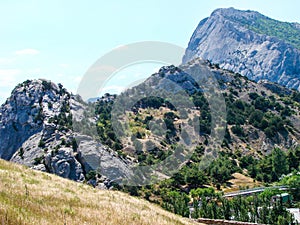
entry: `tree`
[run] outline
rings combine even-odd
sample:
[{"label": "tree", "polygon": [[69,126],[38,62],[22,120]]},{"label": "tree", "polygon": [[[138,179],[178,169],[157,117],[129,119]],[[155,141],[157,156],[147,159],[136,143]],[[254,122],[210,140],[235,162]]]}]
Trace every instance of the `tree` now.
[{"label": "tree", "polygon": [[295,201],[299,201],[300,199],[300,175],[294,175],[290,177],[289,177],[285,183],[289,186],[290,192],[293,196],[293,198]]},{"label": "tree", "polygon": [[289,150],[288,155],[287,153],[287,157],[289,164],[289,168],[291,172],[294,169],[298,169],[299,165],[299,162],[297,158],[296,154],[293,150]]},{"label": "tree", "polygon": [[236,125],[231,128],[231,129],[233,133],[240,137],[244,137],[245,135],[243,128],[239,125]]},{"label": "tree", "polygon": [[288,172],[288,163],[286,153],[282,151],[282,150],[278,148],[274,148],[273,152],[272,153],[272,170],[276,175],[278,179],[281,175],[289,173]]},{"label": "tree", "polygon": [[186,176],[186,182],[194,187],[198,187],[203,185],[206,181],[206,177],[203,172],[203,171],[198,168],[200,167],[195,164],[194,166],[187,171]]},{"label": "tree", "polygon": [[256,127],[260,127],[260,124],[264,116],[264,113],[263,112],[259,110],[256,110],[254,111],[250,114],[249,119],[250,124],[254,125]]},{"label": "tree", "polygon": [[231,216],[231,206],[230,201],[225,198],[223,198],[221,199],[222,203],[222,210],[223,218],[227,220],[230,220]]},{"label": "tree", "polygon": [[188,203],[190,199],[189,198],[185,193],[181,193],[177,191],[172,191],[168,192],[164,199],[166,203],[164,206],[166,208],[176,214],[178,214],[182,216],[186,216],[186,218],[189,214]]},{"label": "tree", "polygon": [[145,144],[146,150],[149,151],[149,152],[154,150],[155,146],[155,145],[152,141],[148,140]]}]

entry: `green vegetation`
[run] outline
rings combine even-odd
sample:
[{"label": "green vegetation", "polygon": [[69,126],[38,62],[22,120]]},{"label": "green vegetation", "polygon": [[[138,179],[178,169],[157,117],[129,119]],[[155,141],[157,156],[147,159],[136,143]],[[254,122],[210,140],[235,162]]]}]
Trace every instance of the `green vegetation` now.
[{"label": "green vegetation", "polygon": [[285,225],[294,224],[293,220],[293,216],[285,209],[285,205],[281,201],[272,203],[271,197],[279,193],[276,190],[268,189],[264,192],[258,195],[247,197],[237,197],[230,199],[223,198],[212,190],[204,191],[202,189],[193,192],[193,206],[195,210],[192,214],[192,218],[198,218],[200,217],[216,219],[224,219],[228,220],[233,219],[238,221],[258,223],[269,224],[276,224]]},{"label": "green vegetation", "polygon": [[[276,147],[270,155],[260,160],[256,159],[251,156],[234,155],[235,160],[222,152],[219,158],[212,163],[210,167],[203,171],[199,169],[196,158],[203,154],[203,148],[199,147],[193,157],[194,162],[186,165],[170,179],[163,181],[158,184],[146,186],[142,188],[136,188],[134,191],[126,189],[119,188],[136,196],[142,196],[148,200],[159,204],[164,208],[170,211],[183,216],[189,216],[189,206],[195,209],[192,214],[192,218],[197,218],[202,217],[214,219],[233,219],[238,221],[285,225],[292,224],[293,218],[291,214],[285,209],[288,207],[295,207],[299,206],[300,194],[300,177],[299,173],[300,165],[300,148],[290,150],[286,153]],[[255,194],[248,197],[235,197],[231,199],[224,198],[222,192],[215,192],[219,187],[227,182],[235,172],[242,172],[243,169],[247,169],[253,178],[260,179],[266,183],[277,182],[282,185],[287,185],[289,188],[289,192],[292,197],[293,201],[284,202],[280,201],[272,202],[272,197],[283,192],[276,189],[270,188],[259,194]],[[214,184],[215,188],[206,188],[206,186]],[[239,161],[239,166],[235,161]],[[292,163],[297,161],[297,165]],[[286,177],[285,174],[291,174]]]},{"label": "green vegetation", "polygon": [[[216,152],[216,148],[208,145],[211,133],[212,113],[204,92],[194,92],[188,96],[195,105],[183,113],[175,108],[168,100],[156,97],[143,98],[129,109],[121,111],[123,116],[116,125],[124,127],[126,118],[128,123],[124,134],[117,134],[114,130],[111,116],[112,110],[121,110],[113,107],[116,96],[107,94],[97,102],[88,104],[81,122],[73,121],[70,106],[66,101],[61,106],[61,111],[47,122],[54,124],[61,131],[78,130],[94,138],[118,153],[119,157],[125,158],[141,165],[154,165],[164,160],[171,154],[186,150],[180,142],[181,136],[186,142],[192,129],[200,137],[199,141],[191,137],[196,147],[188,161],[181,165],[180,169],[170,178],[155,184],[142,187],[119,186],[115,184],[114,188],[146,199],[157,204],[170,211],[186,217],[190,215],[189,206],[195,209],[191,216],[195,218],[200,217],[214,218],[284,225],[291,222],[291,215],[284,209],[288,206],[299,206],[300,198],[300,180],[299,176],[300,164],[300,147],[294,147],[288,150],[276,147],[268,152],[261,151],[259,147],[250,145],[257,140],[280,146],[282,140],[289,140],[289,136],[298,137],[300,132],[293,126],[293,117],[298,115],[300,107],[300,93],[292,91],[290,95],[282,93],[273,93],[265,87],[261,90],[247,79],[239,75],[226,71],[235,79],[219,80],[220,86],[225,87],[219,94],[223,94],[226,103],[227,117],[227,125],[223,142],[217,158],[204,169],[200,169],[205,151]],[[271,198],[280,192],[270,189],[261,194],[248,197],[239,197],[231,199],[224,198],[222,192],[231,189],[246,188],[246,186],[233,188],[236,174],[251,179],[251,186],[282,184],[289,186],[288,192],[293,196],[293,201],[288,203],[278,202],[272,203]],[[72,147],[75,153],[78,147],[75,139],[62,139],[50,152],[54,156],[61,146]],[[67,204],[59,211],[65,215],[72,217],[77,213],[75,204]],[[27,184],[39,185],[38,180],[28,178],[24,193],[27,198],[31,195],[32,187]],[[98,170],[86,171],[85,177],[87,181],[98,177]],[[43,148],[46,155],[48,149],[48,141],[41,138],[37,146]],[[37,166],[45,161],[44,155],[37,155],[33,163]],[[39,108],[35,121],[41,121],[44,117],[42,108]],[[129,99],[133,92],[142,91],[142,87],[124,93]],[[46,90],[51,89],[51,83],[43,81],[43,85]],[[68,96],[66,90],[59,85],[61,94]],[[25,150],[20,148],[18,154],[22,159]],[[191,126],[190,130],[181,128],[184,123]],[[69,193],[77,193],[71,188],[64,188]],[[0,217],[6,213],[2,208],[0,203]],[[90,118],[96,118],[96,126],[91,122]],[[55,107],[51,103],[47,103],[49,109]],[[180,104],[185,100],[180,98],[176,99]],[[17,125],[13,124],[14,130],[19,131]],[[211,65],[214,69],[219,66]]]},{"label": "green vegetation", "polygon": [[240,137],[243,139],[246,135],[243,130],[242,125],[251,125],[261,130],[265,133],[268,138],[273,139],[278,132],[282,134],[286,133],[288,128],[293,126],[288,118],[290,116],[294,113],[289,105],[285,105],[285,107],[277,100],[273,97],[265,97],[255,93],[250,92],[249,95],[250,100],[250,104],[235,97],[231,94],[225,95],[225,99],[227,104],[227,121],[229,125],[234,125],[231,129],[233,133]]},{"label": "green vegetation", "polygon": [[250,155],[241,157],[240,160],[240,165],[242,169],[247,169],[252,177],[259,181],[262,181],[266,183],[269,183],[277,181],[281,178],[282,175],[290,173],[296,171],[300,169],[300,146],[295,149],[290,149],[287,153],[276,147],[271,154],[259,160]]},{"label": "green vegetation", "polygon": [[42,83],[44,90],[51,90],[52,86],[52,83],[51,82],[46,80],[42,80]]},{"label": "green vegetation", "polygon": [[37,165],[42,163],[45,157],[44,156],[43,154],[42,156],[41,156],[34,158],[34,165]]},{"label": "green vegetation", "polygon": [[299,204],[300,198],[300,176],[299,172],[297,173],[293,173],[292,175],[286,176],[280,181],[280,184],[286,185],[291,189],[288,191],[292,194],[293,198],[294,201],[298,201],[298,207],[300,206],[300,202]]},{"label": "green vegetation", "polygon": [[249,29],[261,34],[264,34],[270,36],[276,37],[290,44],[299,49],[300,49],[300,29],[296,28],[295,24],[290,24],[292,23],[278,21],[261,15],[252,20],[251,20],[231,18],[229,19],[233,19]]},{"label": "green vegetation", "polygon": [[[190,100],[195,104],[183,114],[167,100],[156,97],[150,97],[141,99],[130,109],[125,110],[117,126],[123,126],[126,118],[128,122],[124,135],[117,134],[114,130],[111,116],[112,110],[121,110],[113,108],[116,96],[107,94],[101,99],[95,103],[90,103],[84,112],[82,122],[73,121],[69,103],[62,104],[59,114],[49,119],[48,123],[54,123],[60,131],[77,130],[94,138],[118,153],[119,157],[131,160],[142,165],[153,165],[164,160],[178,149],[185,150],[180,143],[180,137],[187,141],[190,131],[182,128],[182,124],[189,124],[200,137],[200,141],[195,143],[196,148],[188,161],[170,178],[153,185],[142,187],[114,186],[115,189],[121,190],[135,196],[139,196],[158,204],[170,211],[183,216],[189,217],[189,206],[193,206],[195,210],[192,214],[193,218],[201,217],[227,219],[274,224],[288,224],[291,220],[290,214],[285,210],[285,206],[298,206],[300,201],[299,190],[300,179],[298,175],[300,158],[300,147],[287,150],[276,147],[269,155],[250,145],[252,140],[261,138],[277,145],[279,140],[298,133],[291,121],[291,117],[295,116],[300,108],[300,93],[294,92],[290,95],[280,94],[266,95],[270,90],[256,90],[252,88],[249,92],[247,84],[251,82],[237,74],[232,74],[234,79],[225,81],[219,80],[219,84],[229,87],[222,91],[226,102],[227,118],[227,125],[223,142],[218,157],[206,169],[200,169],[205,151],[216,152],[212,147],[207,148],[212,129],[211,125],[212,117],[209,104],[203,92],[195,92],[189,95]],[[286,184],[289,188],[289,192],[293,197],[294,202],[290,202],[286,205],[279,202],[273,204],[270,200],[273,195],[279,194],[275,191],[270,191],[253,197],[227,199],[223,198],[222,190],[228,190],[232,185],[236,173],[254,179],[252,186],[267,185],[274,183]],[[71,147],[76,151],[78,147],[75,139],[69,140],[61,139],[59,144],[50,152],[54,155],[61,146]],[[66,205],[62,211],[65,215],[72,217],[76,211],[73,206]],[[92,170],[86,173],[86,180],[91,180],[98,176],[97,171]],[[44,162],[44,155],[34,158],[35,166]],[[38,146],[46,150],[47,144],[46,140],[41,139]],[[37,115],[36,121],[43,119],[42,109]],[[89,118],[96,118],[96,129]],[[18,154],[23,158],[24,151],[21,147]],[[43,86],[48,89],[50,84],[44,81]],[[60,86],[60,92],[65,93],[65,89]],[[54,106],[48,103],[48,109]],[[184,99],[177,98],[178,103]],[[128,91],[134,92],[139,88]],[[130,97],[130,93],[123,94]]]},{"label": "green vegetation", "polygon": [[98,101],[96,105],[95,112],[96,115],[98,115],[97,128],[97,132],[102,143],[110,147],[115,150],[121,150],[123,147],[119,139],[117,139],[115,134],[113,130],[111,119],[111,114],[113,103],[113,101]]},{"label": "green vegetation", "polygon": [[[72,115],[70,111],[70,107],[68,103],[64,101],[61,107],[60,112],[58,115],[54,115],[54,117],[49,118],[48,122],[51,123],[53,123],[57,125],[59,130],[61,131],[65,130],[72,129],[73,121]],[[49,108],[49,105],[48,106]]]},{"label": "green vegetation", "polygon": [[[201,161],[208,143],[207,139],[211,132],[211,115],[209,105],[203,93],[199,91],[189,95],[195,106],[187,115],[181,116],[168,101],[154,97],[142,99],[130,110],[124,113],[129,121],[130,137],[121,140],[117,139],[111,124],[110,114],[112,109],[113,100],[96,102],[97,128],[100,140],[107,145],[118,152],[121,157],[128,155],[135,158],[141,165],[152,165],[163,160],[178,147],[179,133],[184,136],[187,132],[181,130],[180,123],[187,123],[191,125],[199,123],[201,128],[195,126],[194,129],[204,140],[198,144],[189,161],[181,167],[179,171],[170,178],[156,184],[143,187],[136,187],[116,186],[115,188],[129,193],[135,196],[140,196],[150,201],[158,204],[170,211],[185,216],[189,216],[189,204],[193,204],[195,210],[192,216],[196,218],[200,216],[209,218],[232,219],[243,221],[277,224],[290,224],[291,216],[285,209],[286,205],[279,203],[271,205],[270,199],[275,192],[247,198],[238,197],[231,200],[223,198],[221,191],[232,185],[230,181],[235,173],[243,174],[254,179],[252,186],[269,185],[275,182],[284,182],[292,188],[300,184],[297,178],[283,178],[285,175],[299,171],[300,153],[300,148],[292,148],[287,151],[275,147],[271,153],[267,154],[251,149],[250,142],[249,129],[261,134],[265,134],[266,138],[275,143],[279,137],[285,137],[296,132],[290,119],[299,108],[300,95],[293,91],[291,95],[279,94],[268,95],[263,91],[247,91],[247,85],[250,81],[235,73],[235,79],[230,81],[230,88],[224,94],[227,111],[227,125],[221,152],[218,158],[211,163],[206,169],[200,170]],[[239,149],[232,149],[233,141],[239,142],[248,146],[250,151],[246,153]],[[300,197],[297,193],[298,189],[290,188],[289,192],[296,202],[291,202],[289,206],[297,205]],[[123,146],[133,146],[134,152],[123,151]],[[160,130],[161,124],[165,125],[165,131]],[[239,97],[243,92],[243,98]],[[218,82],[222,85],[222,81]]]}]

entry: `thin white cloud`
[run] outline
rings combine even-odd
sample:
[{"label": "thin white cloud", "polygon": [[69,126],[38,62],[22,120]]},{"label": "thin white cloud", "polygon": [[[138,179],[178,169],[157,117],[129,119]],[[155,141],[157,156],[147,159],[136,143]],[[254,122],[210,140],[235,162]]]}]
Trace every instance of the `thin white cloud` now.
[{"label": "thin white cloud", "polygon": [[126,88],[127,87],[116,85],[112,85],[104,87],[101,91],[101,94],[110,93],[114,93],[118,94],[125,90]]},{"label": "thin white cloud", "polygon": [[12,63],[15,59],[14,58],[6,57],[1,57],[0,60],[0,65],[8,65]]},{"label": "thin white cloud", "polygon": [[39,68],[32,68],[34,69],[30,69],[26,72],[31,75],[32,74],[38,74],[42,72],[43,71]]},{"label": "thin white cloud", "polygon": [[60,67],[65,69],[70,68],[70,65],[65,63],[61,63],[63,64],[59,64]]},{"label": "thin white cloud", "polygon": [[1,69],[0,72],[0,87],[13,87],[16,83],[16,76],[18,76],[21,72],[20,70],[16,69]]},{"label": "thin white cloud", "polygon": [[36,55],[40,53],[38,50],[34,49],[24,49],[16,51],[15,50],[15,54],[18,55]]},{"label": "thin white cloud", "polygon": [[20,74],[21,70],[17,69],[0,69],[0,74],[1,78],[3,76],[14,76]]},{"label": "thin white cloud", "polygon": [[83,77],[81,76],[77,76],[74,78],[74,82],[77,84],[79,84],[81,81]]}]

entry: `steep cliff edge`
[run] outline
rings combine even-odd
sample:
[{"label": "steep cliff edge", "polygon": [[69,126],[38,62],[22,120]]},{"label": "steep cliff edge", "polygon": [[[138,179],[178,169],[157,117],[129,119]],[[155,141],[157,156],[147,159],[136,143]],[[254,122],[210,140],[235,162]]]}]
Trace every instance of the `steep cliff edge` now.
[{"label": "steep cliff edge", "polygon": [[[101,182],[107,181],[106,177],[117,179],[119,175],[126,173],[126,167],[123,161],[111,150],[96,141],[91,137],[77,132],[73,125],[74,121],[80,121],[84,117],[83,112],[86,111],[87,105],[82,101],[80,97],[70,94],[62,85],[58,85],[46,80],[28,80],[18,85],[13,91],[11,95],[7,100],[0,108],[0,158],[11,161],[23,164],[38,170],[45,171],[56,174],[62,177],[71,179],[77,181],[85,181],[87,174],[91,171],[96,171],[101,165],[102,173]],[[93,181],[96,186],[99,182]]]},{"label": "steep cliff edge", "polygon": [[192,36],[183,59],[184,64],[195,58],[199,57],[210,60],[212,63],[219,64],[221,68],[227,69],[241,74],[255,81],[266,80],[278,83],[286,87],[300,90],[300,31],[299,24],[282,22],[271,19],[257,12],[251,11],[243,11],[232,8],[226,9],[218,9],[213,12],[210,17],[202,20],[197,27]]}]

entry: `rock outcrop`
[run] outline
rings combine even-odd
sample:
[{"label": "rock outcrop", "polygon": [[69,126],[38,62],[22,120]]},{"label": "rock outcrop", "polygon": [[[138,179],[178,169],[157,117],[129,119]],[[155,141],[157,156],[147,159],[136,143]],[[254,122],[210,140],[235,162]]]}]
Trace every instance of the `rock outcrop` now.
[{"label": "rock outcrop", "polygon": [[278,83],[283,86],[295,89],[300,90],[300,57],[299,42],[298,38],[300,34],[299,24],[295,23],[285,23],[271,19],[253,11],[242,11],[231,8],[226,9],[218,9],[213,12],[209,18],[206,18],[201,21],[191,37],[189,44],[183,59],[184,64],[195,58],[201,58],[209,60],[214,64],[218,64],[222,68],[237,72],[255,81],[257,81],[265,79],[269,81]]},{"label": "rock outcrop", "polygon": [[79,133],[74,130],[73,121],[80,122],[84,117],[84,112],[87,106],[79,97],[71,94],[59,84],[59,86],[49,81],[43,80],[29,80],[20,84],[13,90],[11,95],[7,100],[0,108],[0,158],[29,166],[29,167],[43,171],[53,173],[62,177],[78,181],[84,181],[87,174],[91,171],[101,170],[101,174],[106,175],[102,177],[101,181],[108,183],[108,179],[117,179],[128,173],[128,169],[125,163],[113,151],[98,143],[88,136]]},{"label": "rock outcrop", "polygon": [[[239,149],[245,153],[250,151],[262,155],[270,153],[275,146],[285,150],[299,145],[299,114],[296,108],[284,96],[297,96],[296,92],[267,81],[262,81],[258,83],[251,81],[237,73],[222,69],[208,61],[195,59],[179,67],[171,66],[163,67],[141,84],[122,93],[124,100],[134,101],[136,96],[136,104],[129,104],[129,110],[133,111],[145,107],[150,107],[144,102],[138,100],[152,93],[164,94],[173,106],[185,106],[192,110],[190,114],[182,112],[182,117],[186,119],[186,124],[199,120],[196,111],[200,110],[200,115],[210,115],[201,118],[200,137],[199,141],[204,142],[208,136],[212,136],[211,143],[219,143],[229,150]],[[99,137],[94,123],[102,116],[97,114],[91,104],[84,103],[79,96],[75,96],[69,93],[61,85],[57,85],[45,80],[24,81],[12,91],[11,97],[0,107],[0,158],[29,166],[34,169],[56,174],[62,177],[78,181],[86,181],[95,187],[104,188],[109,188],[113,182],[130,181],[134,172],[132,168],[140,163],[134,158],[120,154],[92,138]],[[172,143],[178,141],[176,134],[181,129],[193,129],[186,131],[191,135],[196,135],[199,128],[179,126],[177,131],[174,125],[175,135],[168,139]],[[267,125],[258,124],[248,118],[254,115],[258,111]],[[194,140],[196,136],[184,135],[188,138],[182,138],[186,145],[193,144],[190,139]],[[130,149],[130,144],[127,138],[123,151]],[[197,101],[189,103],[191,95],[196,95]],[[223,132],[227,118],[227,134]],[[120,105],[118,109],[127,102],[119,100]],[[124,110],[115,110],[122,114]],[[227,142],[221,142],[225,137]],[[227,106],[223,101],[227,99]],[[208,99],[206,104],[203,98]],[[106,100],[103,104],[110,103]],[[103,113],[109,113],[105,109]],[[279,121],[278,125],[273,121]],[[155,141],[156,136],[151,140]],[[113,100],[115,105],[117,100]]]}]

